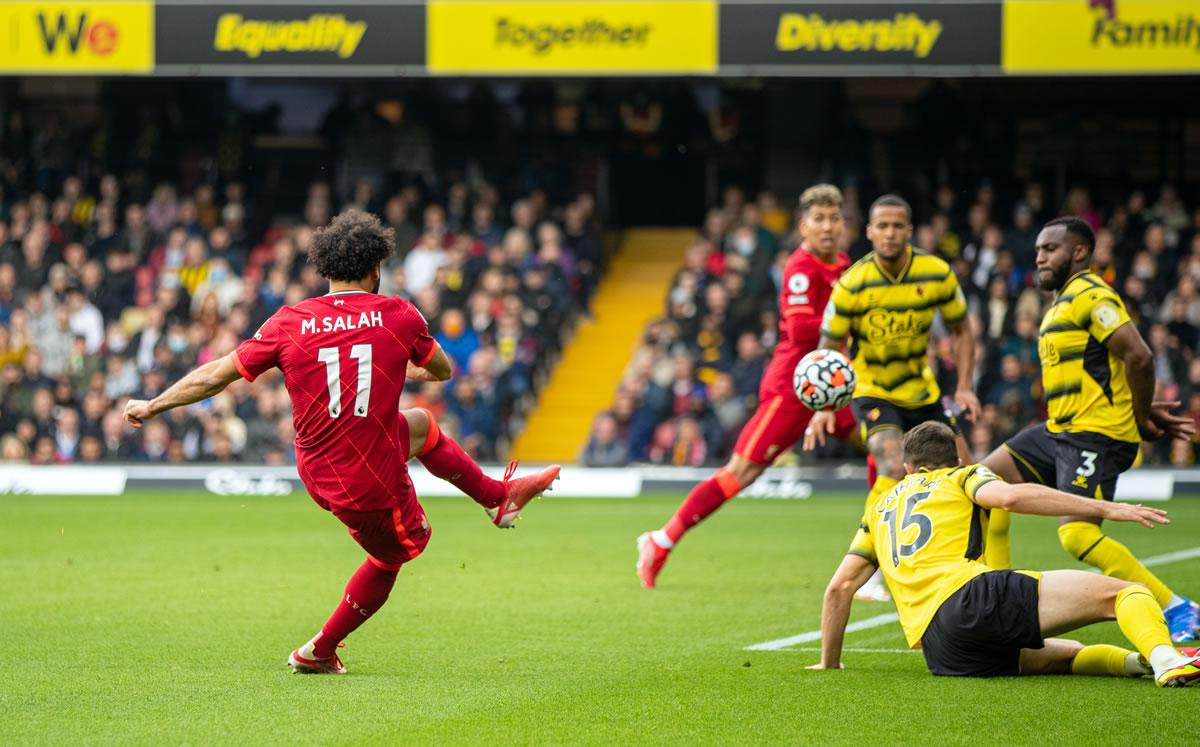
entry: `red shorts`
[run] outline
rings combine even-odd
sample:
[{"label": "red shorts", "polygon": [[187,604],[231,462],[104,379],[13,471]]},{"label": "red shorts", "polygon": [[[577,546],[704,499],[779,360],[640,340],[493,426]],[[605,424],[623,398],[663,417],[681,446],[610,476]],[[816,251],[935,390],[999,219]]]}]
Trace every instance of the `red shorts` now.
[{"label": "red shorts", "polygon": [[[756,464],[769,465],[783,452],[802,440],[805,430],[814,414],[793,395],[774,395],[760,402],[758,409],[743,428],[734,449],[734,453]],[[846,440],[853,435],[856,429],[856,422],[848,405],[836,411],[834,436],[840,440]]]},{"label": "red shorts", "polygon": [[414,497],[406,506],[378,510],[362,511],[334,506],[330,511],[348,527],[349,534],[368,554],[377,566],[389,570],[398,570],[403,564],[416,558],[427,547],[431,534],[431,528],[423,509]]},{"label": "red shorts", "polygon": [[[361,510],[329,504],[310,490],[316,502],[331,511],[348,529],[350,535],[368,554],[376,566],[389,570],[398,570],[403,564],[416,558],[427,547],[431,534],[431,527],[410,483],[400,493],[403,497],[379,497],[396,505],[372,510]],[[407,419],[401,415],[399,420],[400,442],[403,450],[402,457],[407,462],[410,435]],[[409,479],[406,471],[403,479]]]}]

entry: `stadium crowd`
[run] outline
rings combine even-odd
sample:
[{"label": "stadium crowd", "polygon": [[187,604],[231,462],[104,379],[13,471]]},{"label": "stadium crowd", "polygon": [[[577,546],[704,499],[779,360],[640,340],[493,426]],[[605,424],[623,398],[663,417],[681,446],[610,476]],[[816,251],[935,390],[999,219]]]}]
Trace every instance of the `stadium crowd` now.
[{"label": "stadium crowd", "polygon": [[[980,422],[966,425],[972,450],[979,458],[1026,425],[1046,418],[1036,337],[1050,297],[1034,288],[1034,242],[1042,222],[1061,214],[1081,216],[1098,232],[1093,268],[1120,293],[1154,356],[1159,400],[1177,400],[1200,425],[1200,357],[1195,356],[1200,329],[1200,206],[1189,213],[1176,189],[1168,185],[1152,193],[1135,189],[1115,204],[1097,207],[1084,187],[1071,188],[1062,205],[1051,205],[1042,185],[1030,182],[1020,194],[999,196],[989,183],[966,195],[944,186],[914,216],[913,246],[950,262],[967,297],[978,340],[975,389],[984,407]],[[728,187],[689,246],[667,297],[665,315],[650,323],[608,410],[598,416],[580,459],[587,464],[613,466],[634,462],[696,466],[724,464],[744,423],[755,410],[758,383],[777,338],[779,285],[785,259],[799,245],[790,211],[769,191],[749,202],[740,188]],[[864,198],[852,187],[845,189],[845,248],[854,260],[871,251],[862,231]],[[935,328],[929,357],[944,394],[954,392],[955,366],[946,329]],[[1197,443],[1163,441],[1143,448],[1146,463],[1194,464]],[[823,453],[850,457],[847,446],[830,444]]]},{"label": "stadium crowd", "polygon": [[[241,381],[210,401],[175,411],[135,432],[124,425],[121,413],[126,399],[153,397],[192,367],[228,353],[282,305],[326,292],[326,283],[305,260],[315,232],[338,211],[352,207],[375,212],[395,232],[396,252],[383,268],[381,292],[402,295],[416,302],[457,369],[449,386],[412,384],[399,405],[428,407],[477,460],[499,459],[573,319],[584,311],[603,261],[593,199],[586,194],[558,207],[538,188],[505,202],[498,188],[480,179],[448,182],[435,191],[410,182],[385,191],[382,179],[362,176],[340,197],[325,180],[310,183],[298,218],[249,217],[257,204],[242,180],[200,181],[187,188],[168,179],[148,192],[130,175],[100,171],[83,156],[80,138],[57,131],[38,133],[20,149],[0,156],[0,461],[38,464],[195,461],[289,463],[293,460],[290,403],[277,370],[255,387]],[[5,143],[13,143],[11,121]]]}]

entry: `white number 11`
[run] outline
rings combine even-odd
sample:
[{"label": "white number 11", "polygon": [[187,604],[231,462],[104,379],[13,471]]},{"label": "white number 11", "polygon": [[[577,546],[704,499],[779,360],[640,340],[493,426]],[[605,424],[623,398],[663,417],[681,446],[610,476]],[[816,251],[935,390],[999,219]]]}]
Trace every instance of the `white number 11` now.
[{"label": "white number 11", "polygon": [[[372,349],[370,344],[358,344],[351,347],[350,357],[358,361],[357,391],[354,406],[354,416],[366,417],[370,395],[372,371]],[[319,348],[318,359],[326,365],[327,386],[329,397],[328,413],[331,418],[339,417],[341,410],[341,379],[339,350],[335,347]]]}]

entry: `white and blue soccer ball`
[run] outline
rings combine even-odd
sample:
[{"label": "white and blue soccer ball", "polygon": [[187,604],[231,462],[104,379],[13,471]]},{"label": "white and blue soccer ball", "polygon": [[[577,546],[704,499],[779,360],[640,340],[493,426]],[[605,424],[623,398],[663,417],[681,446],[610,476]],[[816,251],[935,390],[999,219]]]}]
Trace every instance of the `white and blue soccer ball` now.
[{"label": "white and blue soccer ball", "polygon": [[805,355],[796,366],[793,379],[795,392],[800,401],[811,410],[816,411],[839,409],[849,403],[856,385],[856,376],[851,364],[844,354],[835,350],[817,349]]}]

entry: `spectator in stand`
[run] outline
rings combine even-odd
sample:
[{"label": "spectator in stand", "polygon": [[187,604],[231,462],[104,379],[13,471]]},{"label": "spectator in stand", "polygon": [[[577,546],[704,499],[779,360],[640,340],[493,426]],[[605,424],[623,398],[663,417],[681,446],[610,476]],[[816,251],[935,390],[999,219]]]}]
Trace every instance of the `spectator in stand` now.
[{"label": "spectator in stand", "polygon": [[611,413],[605,412],[596,417],[592,433],[580,457],[581,464],[590,467],[622,467],[629,463],[628,446],[621,440],[617,420]]},{"label": "spectator in stand", "polygon": [[404,273],[407,293],[414,296],[424,289],[432,286],[436,278],[437,270],[447,262],[447,255],[441,244],[442,240],[437,233],[425,232],[405,258]]},{"label": "spectator in stand", "polygon": [[707,445],[698,423],[694,418],[685,416],[665,422],[656,430],[653,443],[649,451],[650,460],[657,464],[680,466],[702,466],[707,460]]},{"label": "spectator in stand", "polygon": [[1090,195],[1087,189],[1081,186],[1076,186],[1069,190],[1064,205],[1063,213],[1081,218],[1090,224],[1094,231],[1099,229],[1103,224],[1100,214],[1093,209]]},{"label": "spectator in stand", "polygon": [[79,412],[70,407],[61,407],[55,420],[54,434],[55,450],[55,462],[60,463],[68,463],[76,460],[81,437]]},{"label": "spectator in stand", "polygon": [[708,403],[719,430],[718,440],[710,451],[720,459],[726,459],[731,452],[737,436],[752,411],[747,405],[749,398],[737,394],[734,387],[734,377],[727,373],[719,373],[708,387]]},{"label": "spectator in stand", "polygon": [[457,309],[449,309],[441,315],[439,331],[435,334],[435,338],[450,358],[458,370],[463,370],[470,358],[481,346],[476,332],[466,325],[465,318],[462,312]]}]

